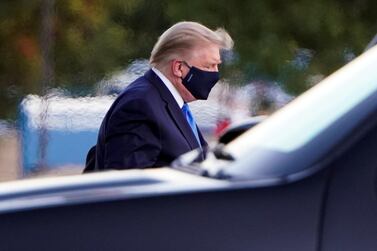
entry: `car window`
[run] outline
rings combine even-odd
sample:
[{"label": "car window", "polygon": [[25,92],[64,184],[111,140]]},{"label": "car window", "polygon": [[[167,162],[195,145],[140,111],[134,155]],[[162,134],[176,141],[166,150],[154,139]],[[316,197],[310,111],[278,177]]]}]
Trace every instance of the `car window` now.
[{"label": "car window", "polygon": [[377,50],[375,49],[371,53],[360,58],[352,62],[341,70],[335,73],[303,95],[299,97],[281,111],[276,113],[272,118],[267,120],[263,125],[249,132],[250,135],[246,135],[228,146],[227,150],[235,156],[241,156],[248,153],[250,147],[254,145],[278,151],[289,152],[293,151],[301,147],[318,135],[326,128],[344,115],[362,101],[377,90],[377,74],[374,69],[377,64]]},{"label": "car window", "polygon": [[224,177],[232,177],[236,179],[267,179],[276,177],[288,180],[292,177],[300,177],[320,167],[320,163],[331,157],[329,153],[343,141],[353,138],[352,132],[363,124],[367,117],[374,118],[371,113],[375,111],[377,106],[377,72],[373,70],[377,62],[377,48],[373,48],[332,75],[273,115],[264,122],[239,137],[225,146],[224,151],[235,159],[232,163],[217,171],[224,173]]}]

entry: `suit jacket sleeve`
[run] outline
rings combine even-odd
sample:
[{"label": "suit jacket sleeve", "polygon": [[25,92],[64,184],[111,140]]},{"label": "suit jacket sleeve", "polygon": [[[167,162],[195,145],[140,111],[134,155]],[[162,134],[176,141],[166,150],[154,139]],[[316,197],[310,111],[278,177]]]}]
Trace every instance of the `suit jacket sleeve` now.
[{"label": "suit jacket sleeve", "polygon": [[114,110],[109,119],[105,138],[104,161],[105,169],[117,169],[140,168],[153,167],[158,157],[161,150],[160,134],[158,128],[157,121],[154,117],[153,110],[150,104],[144,99],[135,99],[126,102],[120,105]]}]

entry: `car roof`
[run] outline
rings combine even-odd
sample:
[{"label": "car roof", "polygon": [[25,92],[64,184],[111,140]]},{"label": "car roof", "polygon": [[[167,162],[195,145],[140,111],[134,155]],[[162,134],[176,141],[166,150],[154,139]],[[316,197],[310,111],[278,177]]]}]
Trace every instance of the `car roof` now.
[{"label": "car roof", "polygon": [[211,179],[189,174],[168,168],[156,168],[143,170],[138,169],[119,171],[118,170],[69,176],[37,178],[0,183],[0,214],[11,212],[29,210],[40,208],[87,203],[92,203],[105,201],[120,200],[160,196],[183,193],[191,193],[197,191],[203,191],[201,192],[230,188],[229,182]]}]

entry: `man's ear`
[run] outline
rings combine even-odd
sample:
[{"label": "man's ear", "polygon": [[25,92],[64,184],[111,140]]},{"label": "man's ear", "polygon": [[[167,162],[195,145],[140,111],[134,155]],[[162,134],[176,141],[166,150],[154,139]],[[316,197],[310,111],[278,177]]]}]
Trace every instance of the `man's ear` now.
[{"label": "man's ear", "polygon": [[176,60],[172,60],[171,64],[171,68],[173,76],[178,78],[182,78],[183,77],[182,68],[182,61]]}]

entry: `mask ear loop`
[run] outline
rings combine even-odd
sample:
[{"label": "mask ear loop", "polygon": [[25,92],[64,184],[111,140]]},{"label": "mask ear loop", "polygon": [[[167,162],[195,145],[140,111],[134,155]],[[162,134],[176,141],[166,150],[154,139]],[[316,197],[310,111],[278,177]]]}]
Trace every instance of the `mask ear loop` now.
[{"label": "mask ear loop", "polygon": [[191,66],[187,63],[187,62],[183,60],[184,61],[180,61],[184,64],[190,69],[193,67]]},{"label": "mask ear loop", "polygon": [[[185,61],[183,60],[180,62],[184,64],[191,70],[192,66],[191,66]],[[183,74],[180,78],[181,78],[181,80],[185,79],[183,77]],[[182,65],[182,64],[181,63],[181,65]]]}]

